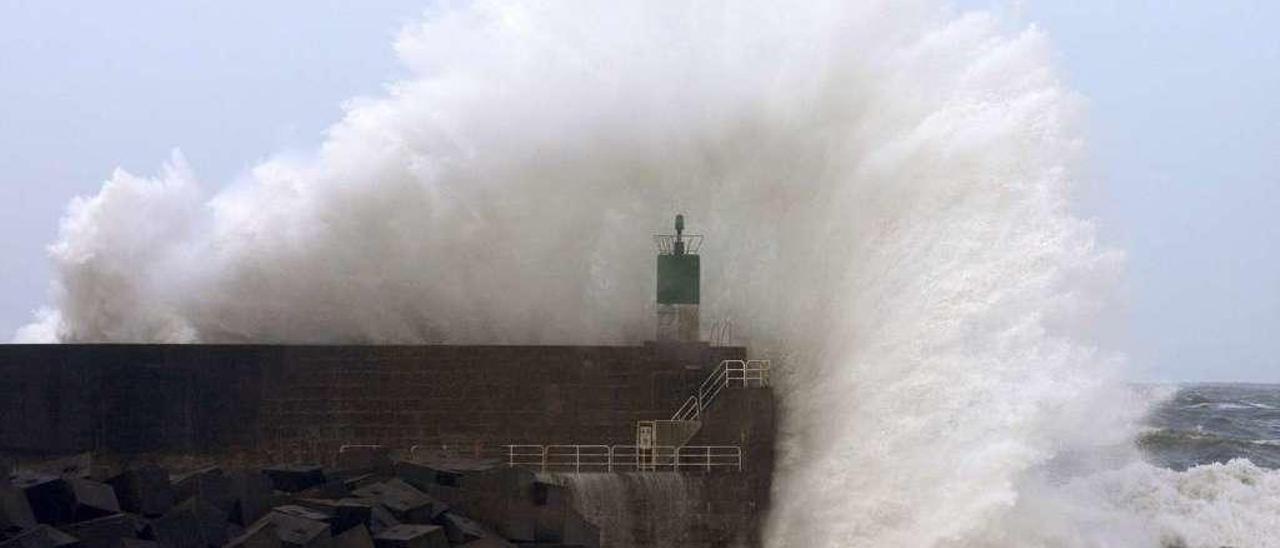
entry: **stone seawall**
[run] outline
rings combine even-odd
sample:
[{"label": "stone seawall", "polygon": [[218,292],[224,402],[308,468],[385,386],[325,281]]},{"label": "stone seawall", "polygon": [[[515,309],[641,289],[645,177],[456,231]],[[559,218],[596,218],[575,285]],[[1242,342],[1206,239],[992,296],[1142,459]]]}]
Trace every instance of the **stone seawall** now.
[{"label": "stone seawall", "polygon": [[[0,345],[0,457],[19,459],[89,451],[126,460],[148,460],[179,468],[182,462],[248,466],[285,462],[329,462],[343,444],[378,444],[403,453],[413,446],[480,454],[505,444],[633,444],[636,420],[668,419],[721,359],[745,359],[745,348],[699,345],[606,347],[528,346]],[[698,517],[678,531],[662,519],[663,492],[630,487],[615,494],[637,545],[662,545],[658,530],[680,535],[688,546],[753,545],[758,542],[758,523],[766,508],[773,461],[773,400],[769,391],[725,391],[704,418],[703,428],[690,444],[743,446],[743,471],[693,475],[684,480],[698,496],[686,514]],[[602,484],[628,485],[624,479]]]},{"label": "stone seawall", "polygon": [[546,444],[631,444],[636,420],[668,417],[719,360],[741,358],[745,349],[697,346],[670,353],[654,346],[614,347],[530,346],[221,346],[199,345],[0,345],[0,451],[59,453],[93,450],[123,452],[203,452],[303,448],[328,456],[341,444],[381,444],[404,449],[416,444],[461,446],[515,443]]}]

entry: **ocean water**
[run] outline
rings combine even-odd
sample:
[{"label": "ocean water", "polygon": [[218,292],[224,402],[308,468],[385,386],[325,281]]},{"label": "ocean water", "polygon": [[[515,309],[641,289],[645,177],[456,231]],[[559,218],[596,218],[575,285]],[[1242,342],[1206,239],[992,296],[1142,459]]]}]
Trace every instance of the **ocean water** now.
[{"label": "ocean water", "polygon": [[1257,466],[1272,469],[1280,468],[1280,385],[1256,384],[1192,384],[1179,387],[1173,398],[1153,408],[1148,420],[1151,430],[1140,436],[1138,443],[1151,463],[1177,470],[1185,470],[1196,465],[1227,462],[1239,458],[1247,459]]}]

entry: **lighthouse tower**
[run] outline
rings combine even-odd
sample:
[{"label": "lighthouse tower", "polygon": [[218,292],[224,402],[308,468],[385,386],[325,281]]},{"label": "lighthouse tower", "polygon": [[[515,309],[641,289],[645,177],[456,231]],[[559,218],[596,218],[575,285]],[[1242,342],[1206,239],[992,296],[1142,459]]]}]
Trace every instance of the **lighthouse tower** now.
[{"label": "lighthouse tower", "polygon": [[700,339],[699,316],[700,292],[700,258],[697,253],[702,242],[702,235],[684,235],[684,215],[677,215],[675,219],[675,234],[656,235],[654,238],[658,248],[656,301],[657,307],[657,324],[656,341],[661,342],[696,342]]}]

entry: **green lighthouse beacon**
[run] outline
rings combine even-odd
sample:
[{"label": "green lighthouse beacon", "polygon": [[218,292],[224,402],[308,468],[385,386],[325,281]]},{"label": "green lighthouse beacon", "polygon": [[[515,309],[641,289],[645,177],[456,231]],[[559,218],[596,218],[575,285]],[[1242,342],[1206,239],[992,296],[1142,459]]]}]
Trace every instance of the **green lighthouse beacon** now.
[{"label": "green lighthouse beacon", "polygon": [[675,234],[656,235],[654,239],[658,246],[656,303],[657,307],[657,342],[696,342],[700,339],[699,316],[700,290],[700,258],[697,253],[702,242],[702,235],[684,235],[684,215],[677,215],[675,219]]}]

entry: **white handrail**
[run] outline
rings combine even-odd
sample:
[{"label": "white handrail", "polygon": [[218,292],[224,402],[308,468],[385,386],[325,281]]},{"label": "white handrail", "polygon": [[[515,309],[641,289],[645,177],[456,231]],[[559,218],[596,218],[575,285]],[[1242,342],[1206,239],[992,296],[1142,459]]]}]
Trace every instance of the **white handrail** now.
[{"label": "white handrail", "polygon": [[671,420],[698,420],[704,410],[708,408],[713,401],[724,388],[732,386],[745,388],[754,386],[759,387],[769,386],[770,360],[723,360],[717,366],[698,387],[697,393],[686,400],[673,416]]},{"label": "white handrail", "polygon": [[632,445],[508,445],[508,466],[534,468],[541,472],[568,472],[669,471],[679,472],[695,470],[708,471],[720,469],[742,470],[742,454],[740,446],[665,446],[643,447]]},{"label": "white handrail", "polygon": [[677,412],[673,416],[671,420],[683,421],[690,420],[695,420],[699,417],[701,405],[697,396],[690,396]]}]

